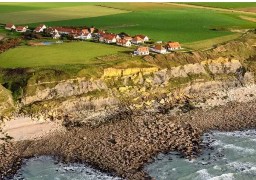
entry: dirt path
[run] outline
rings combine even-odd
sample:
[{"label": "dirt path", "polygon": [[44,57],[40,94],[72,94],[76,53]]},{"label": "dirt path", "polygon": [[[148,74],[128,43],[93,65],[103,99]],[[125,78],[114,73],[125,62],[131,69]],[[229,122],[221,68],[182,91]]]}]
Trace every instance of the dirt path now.
[{"label": "dirt path", "polygon": [[183,7],[188,7],[193,8],[204,9],[213,10],[225,12],[234,13],[243,14],[252,15],[256,15],[256,13],[254,12],[248,12],[240,10],[227,9],[212,7],[201,6],[197,5],[187,4],[171,3],[173,5]]}]

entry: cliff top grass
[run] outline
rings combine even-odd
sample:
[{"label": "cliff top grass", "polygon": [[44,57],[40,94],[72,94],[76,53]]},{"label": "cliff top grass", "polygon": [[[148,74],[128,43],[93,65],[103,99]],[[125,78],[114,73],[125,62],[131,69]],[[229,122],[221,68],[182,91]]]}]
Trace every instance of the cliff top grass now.
[{"label": "cliff top grass", "polygon": [[[127,64],[129,64],[129,59],[137,59],[141,59],[137,57],[132,58],[130,54],[132,51],[132,49],[121,47],[114,45],[108,45],[100,43],[88,42],[65,42],[62,44],[55,44],[47,46],[20,46],[0,54],[0,67],[5,68],[24,68],[33,67],[59,66],[77,64],[89,66],[91,65],[98,66],[115,65],[127,60]],[[128,57],[123,59],[119,57]],[[112,57],[109,55],[113,55]]]}]

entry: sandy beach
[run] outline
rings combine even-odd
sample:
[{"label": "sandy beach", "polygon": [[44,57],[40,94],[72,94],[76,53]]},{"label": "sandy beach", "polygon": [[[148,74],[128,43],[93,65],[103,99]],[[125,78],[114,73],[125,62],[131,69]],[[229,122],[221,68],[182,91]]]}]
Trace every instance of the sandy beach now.
[{"label": "sandy beach", "polygon": [[2,126],[2,129],[3,133],[8,135],[13,138],[13,141],[32,140],[40,138],[44,136],[53,132],[64,130],[64,128],[63,128],[55,122],[45,121],[36,121],[32,119],[29,117],[14,117],[14,118],[10,120],[5,122]]}]

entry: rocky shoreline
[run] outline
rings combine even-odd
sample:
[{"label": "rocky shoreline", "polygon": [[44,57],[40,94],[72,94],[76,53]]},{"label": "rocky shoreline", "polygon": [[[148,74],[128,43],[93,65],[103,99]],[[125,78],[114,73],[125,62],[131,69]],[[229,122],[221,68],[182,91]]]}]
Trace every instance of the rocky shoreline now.
[{"label": "rocky shoreline", "polygon": [[56,156],[60,161],[67,162],[74,162],[87,163],[101,170],[126,179],[152,179],[143,170],[144,165],[151,162],[154,157],[161,152],[178,151],[182,157],[193,158],[200,154],[202,141],[201,137],[203,133],[213,130],[227,131],[240,130],[256,127],[256,100],[245,103],[231,103],[208,110],[196,109],[180,115],[176,116],[169,114],[150,113],[144,114],[133,114],[124,116],[121,120],[108,122],[96,127],[83,126],[68,128],[68,131],[55,133],[38,140],[30,140],[14,142],[1,145],[0,154],[0,179],[10,179],[15,172],[19,169],[22,163],[22,159],[43,155]]}]

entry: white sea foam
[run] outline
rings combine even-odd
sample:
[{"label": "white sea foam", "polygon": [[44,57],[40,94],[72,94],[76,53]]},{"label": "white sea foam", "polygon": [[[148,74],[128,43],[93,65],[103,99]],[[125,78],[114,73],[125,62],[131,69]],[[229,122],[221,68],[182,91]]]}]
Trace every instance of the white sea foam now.
[{"label": "white sea foam", "polygon": [[225,174],[221,174],[223,175],[213,177],[208,180],[233,180],[234,178],[234,174],[232,173],[229,173]]},{"label": "white sea foam", "polygon": [[243,131],[239,131],[225,132],[215,131],[214,130],[213,135],[218,135],[216,136],[220,135],[224,136],[239,137],[255,137],[256,135],[256,130],[247,130]]},{"label": "white sea foam", "polygon": [[236,162],[232,162],[226,165],[229,165],[227,166],[234,170],[239,172],[252,174],[256,175],[256,164],[252,163],[245,162],[247,163],[240,162],[234,161]]},{"label": "white sea foam", "polygon": [[228,144],[224,143],[220,140],[217,140],[215,141],[210,145],[215,146],[220,146],[225,149],[229,149],[233,150],[242,154],[253,154],[255,153],[255,149],[243,147],[237,146],[233,144]]},{"label": "white sea foam", "polygon": [[211,178],[211,176],[208,172],[207,169],[202,169],[196,172],[197,173],[200,175],[197,177],[197,179],[202,180],[206,180]]}]

